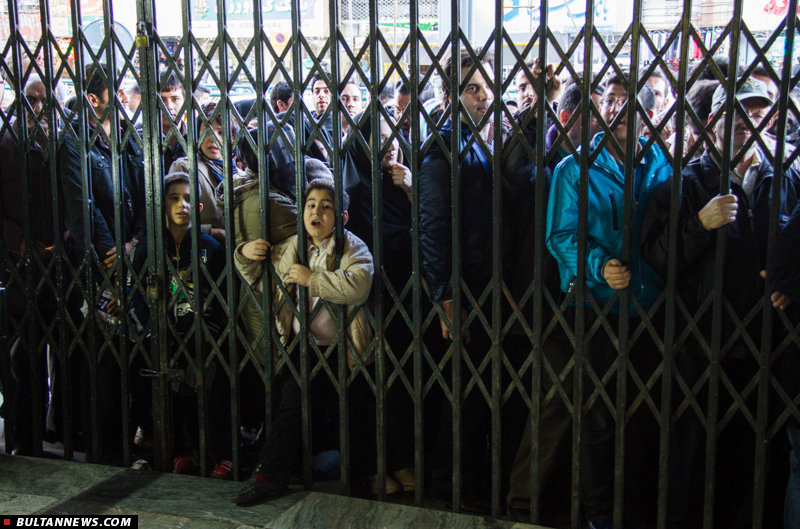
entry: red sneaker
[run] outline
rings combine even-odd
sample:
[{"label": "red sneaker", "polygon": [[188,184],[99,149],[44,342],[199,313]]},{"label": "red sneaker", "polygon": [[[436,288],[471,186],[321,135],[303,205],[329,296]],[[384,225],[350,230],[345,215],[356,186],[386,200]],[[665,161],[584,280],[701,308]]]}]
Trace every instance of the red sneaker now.
[{"label": "red sneaker", "polygon": [[192,462],[190,457],[183,455],[179,455],[174,458],[174,466],[173,473],[178,474],[188,474],[190,471],[192,466]]},{"label": "red sneaker", "polygon": [[220,479],[230,480],[233,479],[232,464],[231,460],[222,460],[216,464],[212,473],[212,477]]}]

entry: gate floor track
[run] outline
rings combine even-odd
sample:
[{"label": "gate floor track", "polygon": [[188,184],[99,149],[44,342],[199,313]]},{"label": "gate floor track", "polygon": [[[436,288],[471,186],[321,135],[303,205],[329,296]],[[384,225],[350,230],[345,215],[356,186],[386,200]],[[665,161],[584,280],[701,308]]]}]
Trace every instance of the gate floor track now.
[{"label": "gate floor track", "polygon": [[232,504],[230,500],[241,487],[241,483],[149,471],[140,471],[53,459],[21,457],[0,454],[0,514],[11,515],[40,514],[82,515],[127,514],[138,515],[139,528],[247,529],[252,528],[287,529],[333,528],[428,529],[533,529],[540,527],[486,517],[455,513],[304,490],[294,486],[290,494],[260,505],[244,508]]}]

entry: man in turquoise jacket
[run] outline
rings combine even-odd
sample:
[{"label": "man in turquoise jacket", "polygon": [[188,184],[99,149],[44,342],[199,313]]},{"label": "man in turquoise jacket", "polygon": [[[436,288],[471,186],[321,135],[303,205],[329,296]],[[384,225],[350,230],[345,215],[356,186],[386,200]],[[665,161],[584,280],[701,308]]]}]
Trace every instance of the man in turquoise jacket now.
[{"label": "man in turquoise jacket", "polygon": [[[603,141],[605,132],[596,133],[589,146],[591,163],[588,173],[588,212],[585,280],[588,290],[601,307],[609,302],[617,291],[629,289],[631,296],[631,330],[638,325],[633,298],[647,311],[659,296],[664,281],[639,256],[639,230],[647,201],[655,189],[671,175],[672,169],[660,148],[654,145],[647,147],[645,138],[627,138],[627,79],[616,75],[607,81],[600,105],[600,113],[614,136]],[[612,528],[614,464],[614,422],[603,399],[599,397],[588,411],[582,423],[580,480],[581,500],[590,529]],[[547,219],[547,246],[558,262],[562,290],[569,293],[577,281],[578,255],[578,211],[580,179],[580,159],[571,155],[558,165],[553,177]],[[587,349],[588,368],[601,379],[619,354],[615,342],[601,329],[590,338]],[[634,156],[633,209],[632,241],[629,262],[623,262],[623,217],[625,201],[625,160]],[[635,364],[642,359],[657,362],[657,349],[641,339],[629,349]],[[656,101],[652,90],[645,86],[637,97],[642,107],[651,117]],[[616,299],[607,318],[612,330],[616,330],[620,303]],[[609,377],[604,389],[614,403],[615,377]],[[644,452],[628,440],[626,455]],[[593,391],[593,381],[587,377],[585,384],[587,398]],[[635,483],[626,482],[626,490],[643,490]],[[638,112],[634,129],[638,135],[640,120]],[[642,433],[634,425],[632,434]],[[635,386],[628,391],[635,394]]]},{"label": "man in turquoise jacket", "polygon": [[[640,163],[634,163],[633,216],[633,236],[629,267],[622,263],[624,195],[624,165],[628,152],[618,152],[617,145],[624,151],[634,146],[636,151],[629,154],[638,157],[647,140],[640,137],[628,146],[625,103],[627,99],[627,90],[621,77],[613,77],[607,85],[601,103],[601,115],[611,126],[617,143],[608,140],[599,152],[595,152],[605,133],[601,132],[595,135],[590,144],[590,158],[597,156],[589,167],[586,286],[601,305],[610,300],[616,291],[630,287],[632,295],[648,310],[660,293],[663,283],[663,279],[641,259],[638,250],[639,230],[647,201],[654,190],[672,174],[672,168],[660,148],[654,145],[648,147]],[[558,262],[563,292],[569,292],[576,278],[578,258],[578,198],[580,182],[580,159],[571,155],[557,166],[551,186],[551,197],[548,210],[547,246]],[[646,86],[640,93],[639,100],[647,111],[646,104],[653,92]],[[618,303],[611,310],[618,312]]]}]

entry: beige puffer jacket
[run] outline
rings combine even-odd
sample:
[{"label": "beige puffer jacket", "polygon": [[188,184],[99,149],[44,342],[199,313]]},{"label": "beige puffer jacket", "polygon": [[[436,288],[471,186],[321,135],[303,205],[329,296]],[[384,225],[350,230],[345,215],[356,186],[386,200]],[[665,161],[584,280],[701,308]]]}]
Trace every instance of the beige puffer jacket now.
[{"label": "beige puffer jacket", "polygon": [[[331,254],[327,261],[328,272],[312,272],[308,294],[313,297],[318,297],[331,303],[346,305],[346,319],[350,322],[347,328],[348,363],[351,370],[355,369],[357,363],[354,353],[360,356],[365,364],[371,363],[375,356],[369,348],[373,334],[366,318],[364,304],[368,297],[371,288],[373,275],[373,263],[372,256],[366,244],[353,234],[344,230],[344,244],[339,268],[336,268],[335,255]],[[276,246],[272,247],[270,259],[280,280],[285,282],[291,265],[297,263],[297,249],[298,239],[296,235]],[[257,292],[261,293],[263,261],[254,261],[242,256],[240,244],[235,251],[235,263],[246,282]],[[276,288],[273,298],[273,305],[276,310],[282,304],[276,317],[276,329],[284,346],[291,336],[293,315],[289,303],[281,303],[284,298],[281,289]],[[294,297],[295,285],[287,285],[287,292]]]}]

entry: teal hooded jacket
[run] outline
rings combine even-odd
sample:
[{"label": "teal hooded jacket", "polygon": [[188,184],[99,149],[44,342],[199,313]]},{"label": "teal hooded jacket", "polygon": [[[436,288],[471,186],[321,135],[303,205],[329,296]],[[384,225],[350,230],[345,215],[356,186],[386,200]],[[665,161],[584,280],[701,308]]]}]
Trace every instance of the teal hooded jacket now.
[{"label": "teal hooded jacket", "polygon": [[[616,293],[604,280],[603,269],[608,261],[615,258],[627,265],[632,273],[628,289],[645,309],[649,309],[658,297],[663,287],[663,279],[641,259],[639,252],[639,237],[647,203],[654,190],[671,176],[672,168],[659,147],[651,145],[634,169],[633,220],[630,263],[623,260],[624,167],[611,156],[607,147],[603,147],[589,168],[586,264],[586,285],[598,302],[605,303]],[[580,161],[571,155],[557,166],[552,181],[547,217],[547,247],[558,262],[562,291],[570,292],[577,277],[578,249],[578,204],[580,180]],[[602,132],[595,135],[590,145],[590,153],[594,153],[603,136]],[[638,138],[640,149],[645,147],[646,139]],[[618,312],[620,303],[616,303],[612,310]]]}]

